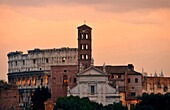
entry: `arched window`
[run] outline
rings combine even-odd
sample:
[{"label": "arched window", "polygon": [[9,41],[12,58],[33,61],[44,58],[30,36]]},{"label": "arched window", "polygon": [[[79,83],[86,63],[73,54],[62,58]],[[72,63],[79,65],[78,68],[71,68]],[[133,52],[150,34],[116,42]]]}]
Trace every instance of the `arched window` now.
[{"label": "arched window", "polygon": [[27,77],[27,86],[31,86],[30,77],[31,76]]},{"label": "arched window", "polygon": [[88,39],[88,34],[86,34],[86,39]]},{"label": "arched window", "polygon": [[21,77],[19,77],[18,80],[18,85],[21,86]]},{"label": "arched window", "polygon": [[86,55],[86,59],[89,59],[88,56],[89,55]]},{"label": "arched window", "polygon": [[160,79],[158,79],[158,85],[160,85]]},{"label": "arched window", "polygon": [[66,58],[64,57],[62,57],[62,62],[65,62]]},{"label": "arched window", "polygon": [[66,85],[68,84],[68,79],[67,75],[64,75],[63,78],[63,84],[67,84]]},{"label": "arched window", "polygon": [[83,39],[84,35],[83,37],[83,32],[81,35],[81,39]]},{"label": "arched window", "polygon": [[81,59],[84,59],[84,55],[81,55]]},{"label": "arched window", "polygon": [[167,92],[168,88],[166,87],[164,87],[164,92]]},{"label": "arched window", "polygon": [[48,85],[48,76],[45,76],[45,85]]},{"label": "arched window", "polygon": [[43,77],[41,75],[40,80],[42,86],[43,84]]},{"label": "arched window", "polygon": [[88,49],[88,45],[86,43],[86,49]]},{"label": "arched window", "polygon": [[25,86],[25,77],[23,77],[22,80],[22,86]]},{"label": "arched window", "polygon": [[36,83],[36,76],[33,76],[32,85],[34,85],[35,87]]}]

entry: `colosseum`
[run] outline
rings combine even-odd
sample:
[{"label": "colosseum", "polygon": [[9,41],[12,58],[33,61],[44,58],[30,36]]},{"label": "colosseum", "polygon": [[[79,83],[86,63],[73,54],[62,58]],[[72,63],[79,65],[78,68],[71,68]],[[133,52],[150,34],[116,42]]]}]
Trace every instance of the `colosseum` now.
[{"label": "colosseum", "polygon": [[8,53],[8,81],[12,83],[16,83],[18,85],[19,95],[19,102],[20,106],[30,106],[31,96],[33,90],[39,86],[42,87],[40,86],[50,87],[49,81],[50,79],[50,70],[52,65],[76,65],[78,64],[77,59],[77,48],[73,48],[63,47],[65,48],[55,49],[40,49],[28,50],[28,53],[26,54],[22,54],[24,53],[20,51],[12,52]]}]

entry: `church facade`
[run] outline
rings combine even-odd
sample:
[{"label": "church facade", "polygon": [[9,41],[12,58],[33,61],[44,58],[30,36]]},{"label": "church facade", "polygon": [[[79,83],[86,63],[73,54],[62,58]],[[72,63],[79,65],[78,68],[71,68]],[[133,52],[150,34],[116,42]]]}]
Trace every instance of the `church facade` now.
[{"label": "church facade", "polygon": [[98,70],[100,69],[95,68],[93,64],[92,63],[91,67],[87,68],[88,69],[82,70],[80,69],[79,73],[76,74],[77,78],[77,85],[70,90],[70,87],[68,87],[68,93],[67,95],[79,96],[80,98],[84,97],[88,97],[91,101],[96,101],[94,102],[102,103],[104,105],[113,104],[114,102],[116,103],[120,102],[120,96],[118,88],[118,85],[115,89],[114,87],[109,85],[108,82],[108,74],[107,74],[103,71]]}]

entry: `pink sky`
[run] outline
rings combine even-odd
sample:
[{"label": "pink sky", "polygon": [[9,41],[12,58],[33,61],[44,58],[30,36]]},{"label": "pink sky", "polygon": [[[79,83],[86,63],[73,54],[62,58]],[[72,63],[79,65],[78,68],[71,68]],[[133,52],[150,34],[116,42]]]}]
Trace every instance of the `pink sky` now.
[{"label": "pink sky", "polygon": [[77,47],[77,27],[83,24],[84,20],[86,20],[86,24],[92,27],[93,43],[93,57],[95,61],[95,65],[103,65],[104,61],[108,65],[126,65],[130,63],[134,64],[136,70],[141,72],[142,66],[146,72],[154,74],[155,70],[159,73],[163,70],[165,76],[170,76],[170,4],[169,0],[118,0],[88,0],[84,1],[76,0],[63,0],[59,2],[55,0],[48,0],[48,2],[44,0],[28,0],[30,1],[22,0],[0,0],[0,51],[0,79],[4,79],[7,80],[7,53],[14,51],[24,51],[25,54],[29,49],[39,48],[43,49],[48,48],[75,47]]}]

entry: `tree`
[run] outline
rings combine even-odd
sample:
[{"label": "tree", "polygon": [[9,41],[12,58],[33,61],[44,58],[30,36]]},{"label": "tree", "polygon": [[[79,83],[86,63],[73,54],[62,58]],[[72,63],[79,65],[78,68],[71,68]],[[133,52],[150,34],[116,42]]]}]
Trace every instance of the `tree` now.
[{"label": "tree", "polygon": [[110,104],[103,107],[107,110],[126,110],[128,109],[121,104],[123,103],[112,103],[114,104]]},{"label": "tree", "polygon": [[8,84],[5,80],[0,80],[1,83]]},{"label": "tree", "polygon": [[34,90],[32,97],[31,95],[31,99],[32,103],[31,106],[33,110],[42,109],[40,110],[45,109],[44,104],[45,101],[47,101],[47,99],[51,98],[51,94],[48,89],[48,86],[47,88],[43,87],[41,88],[39,87],[35,89],[35,92]]},{"label": "tree", "polygon": [[139,103],[137,104],[136,105],[136,109],[134,110],[169,110],[170,106],[170,93],[164,94],[166,95],[156,94],[150,94],[150,95],[145,93],[145,94],[142,95],[142,97],[138,97],[137,99]]},{"label": "tree", "polygon": [[122,106],[122,103],[116,103],[104,106],[103,105],[96,102],[90,101],[88,97],[81,98],[78,96],[70,96],[68,97],[59,97],[56,102],[56,105],[54,106],[54,110],[61,110],[59,109],[64,110],[127,110],[126,107]]},{"label": "tree", "polygon": [[95,102],[90,101],[88,97],[81,98],[78,96],[69,96],[67,97],[59,97],[56,102],[56,105],[54,106],[54,110],[62,109],[65,110],[103,110],[103,105],[101,104],[99,104]]}]

